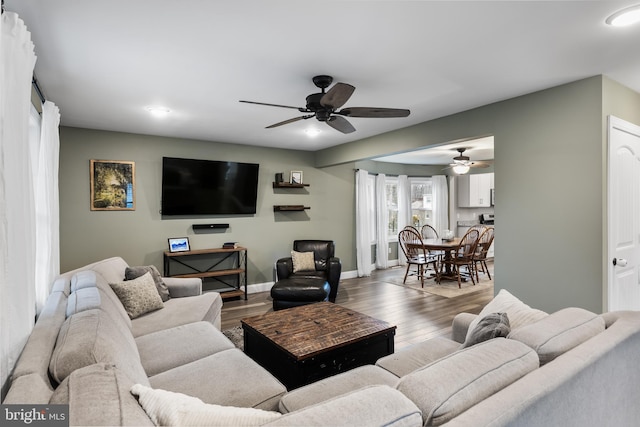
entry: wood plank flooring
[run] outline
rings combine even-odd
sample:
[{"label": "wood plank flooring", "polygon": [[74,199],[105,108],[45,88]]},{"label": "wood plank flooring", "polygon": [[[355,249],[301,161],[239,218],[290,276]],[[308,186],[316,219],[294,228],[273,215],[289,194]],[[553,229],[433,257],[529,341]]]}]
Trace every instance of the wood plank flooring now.
[{"label": "wood plank flooring", "polygon": [[[460,312],[478,313],[493,297],[493,287],[453,298],[447,298],[407,287],[392,284],[389,279],[404,276],[404,267],[396,267],[385,270],[375,270],[370,277],[341,280],[336,303],[351,309],[385,321],[397,327],[394,348],[398,349],[437,336],[450,336],[452,319]],[[222,310],[222,331],[240,325],[240,320],[246,317],[265,313],[272,310],[272,300],[268,292],[249,294],[248,300],[241,299],[225,301]],[[488,280],[481,276],[482,281]],[[494,270],[490,264],[490,271]]]}]

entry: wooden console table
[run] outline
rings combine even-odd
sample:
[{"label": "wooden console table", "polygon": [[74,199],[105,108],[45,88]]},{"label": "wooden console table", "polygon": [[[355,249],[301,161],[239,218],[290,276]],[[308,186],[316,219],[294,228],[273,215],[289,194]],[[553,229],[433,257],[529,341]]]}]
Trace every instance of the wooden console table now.
[{"label": "wooden console table", "polygon": [[[216,283],[224,286],[212,290],[219,291],[223,299],[242,296],[247,300],[247,250],[244,246],[230,249],[217,248],[194,250],[182,252],[164,252],[164,276],[169,277],[195,277],[203,279],[213,279]],[[228,278],[235,278],[233,282]]]}]

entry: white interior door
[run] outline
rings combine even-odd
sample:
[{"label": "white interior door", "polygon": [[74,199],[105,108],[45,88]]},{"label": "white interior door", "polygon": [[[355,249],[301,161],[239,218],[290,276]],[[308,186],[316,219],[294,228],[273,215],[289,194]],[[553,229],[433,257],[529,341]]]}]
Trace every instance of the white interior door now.
[{"label": "white interior door", "polygon": [[610,115],[608,134],[609,145],[608,216],[608,251],[610,258],[608,264],[608,311],[619,310],[640,310],[640,127]]}]

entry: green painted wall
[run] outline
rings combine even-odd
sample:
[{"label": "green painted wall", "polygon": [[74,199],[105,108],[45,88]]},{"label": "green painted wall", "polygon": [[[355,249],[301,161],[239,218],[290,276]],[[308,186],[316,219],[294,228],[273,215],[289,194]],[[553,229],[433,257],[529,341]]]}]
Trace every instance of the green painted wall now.
[{"label": "green painted wall", "polygon": [[597,76],[478,108],[345,145],[327,149],[316,153],[316,166],[322,166],[370,159],[388,152],[386,147],[394,146],[397,152],[479,136],[494,135],[495,162],[494,167],[497,202],[495,290],[507,289],[531,305],[549,311],[568,306],[578,306],[600,312],[606,303],[603,297],[603,285],[606,273],[606,235],[605,231],[606,189],[606,114],[611,112],[636,123],[640,123],[640,95],[601,76]]},{"label": "green painted wall", "polygon": [[[635,123],[640,123],[640,95],[602,76],[597,76],[526,95],[314,153],[69,128],[61,128],[60,198],[61,207],[62,272],[108,256],[121,255],[131,264],[155,264],[160,267],[167,237],[188,236],[194,248],[217,247],[227,240],[238,241],[249,248],[249,284],[273,281],[273,261],[289,252],[292,239],[301,238],[333,238],[345,272],[355,270],[354,168],[370,168],[369,159],[390,153],[388,146],[399,152],[493,134],[495,147],[495,181],[497,200],[495,290],[507,289],[531,305],[550,312],[569,306],[577,306],[598,312],[605,306],[606,268],[606,115],[612,114]],[[162,220],[159,211],[161,156],[169,156],[253,162],[261,164],[259,212],[251,217],[220,218],[218,222],[230,222],[231,228],[223,234],[194,234],[190,227],[195,222],[214,222],[219,219],[185,220]],[[89,207],[89,159],[136,160],[138,199],[136,212],[90,212]],[[297,194],[276,192],[270,187],[275,172],[303,169],[308,189]],[[299,204],[312,206],[305,214],[273,214],[272,204]],[[393,173],[385,167],[371,172]]]},{"label": "green painted wall", "polygon": [[[193,249],[220,247],[225,241],[236,241],[248,248],[249,284],[273,281],[273,265],[278,257],[288,256],[294,239],[318,238],[335,240],[337,255],[342,259],[344,271],[355,270],[354,217],[354,178],[353,165],[334,166],[321,169],[313,167],[313,152],[271,149],[257,147],[63,127],[61,131],[60,188],[61,271],[67,271],[107,257],[121,256],[131,265],[155,265],[162,270],[162,254],[167,248],[167,238],[188,236]],[[186,219],[162,219],[160,214],[161,176],[161,161],[163,156],[260,163],[258,210],[256,216],[240,216]],[[89,159],[136,161],[136,210],[110,212],[90,210]],[[272,189],[275,172],[288,174],[290,170],[302,170],[307,188],[291,190]],[[230,223],[230,228],[223,232],[193,233],[192,223]],[[273,204],[303,204],[312,208],[303,212],[273,213]]]}]

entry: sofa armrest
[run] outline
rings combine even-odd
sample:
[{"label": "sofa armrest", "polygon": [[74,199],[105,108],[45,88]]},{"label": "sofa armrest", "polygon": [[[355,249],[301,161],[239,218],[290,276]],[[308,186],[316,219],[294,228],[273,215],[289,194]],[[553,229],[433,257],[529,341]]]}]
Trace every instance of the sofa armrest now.
[{"label": "sofa armrest", "polygon": [[409,426],[422,427],[422,413],[414,403],[397,390],[385,385],[377,385],[363,388],[305,408],[286,414],[265,426],[326,426],[330,425],[355,426]]},{"label": "sofa armrest", "polygon": [[169,289],[170,298],[175,298],[202,295],[202,278],[192,278],[170,277],[163,277],[162,279]]},{"label": "sofa armrest", "polygon": [[452,337],[451,339],[462,344],[465,341],[468,329],[473,320],[477,317],[477,315],[463,312],[455,316],[452,323]]},{"label": "sofa armrest", "polygon": [[280,280],[288,278],[292,274],[293,270],[293,263],[291,257],[282,258],[277,260],[276,265],[276,280]]}]

